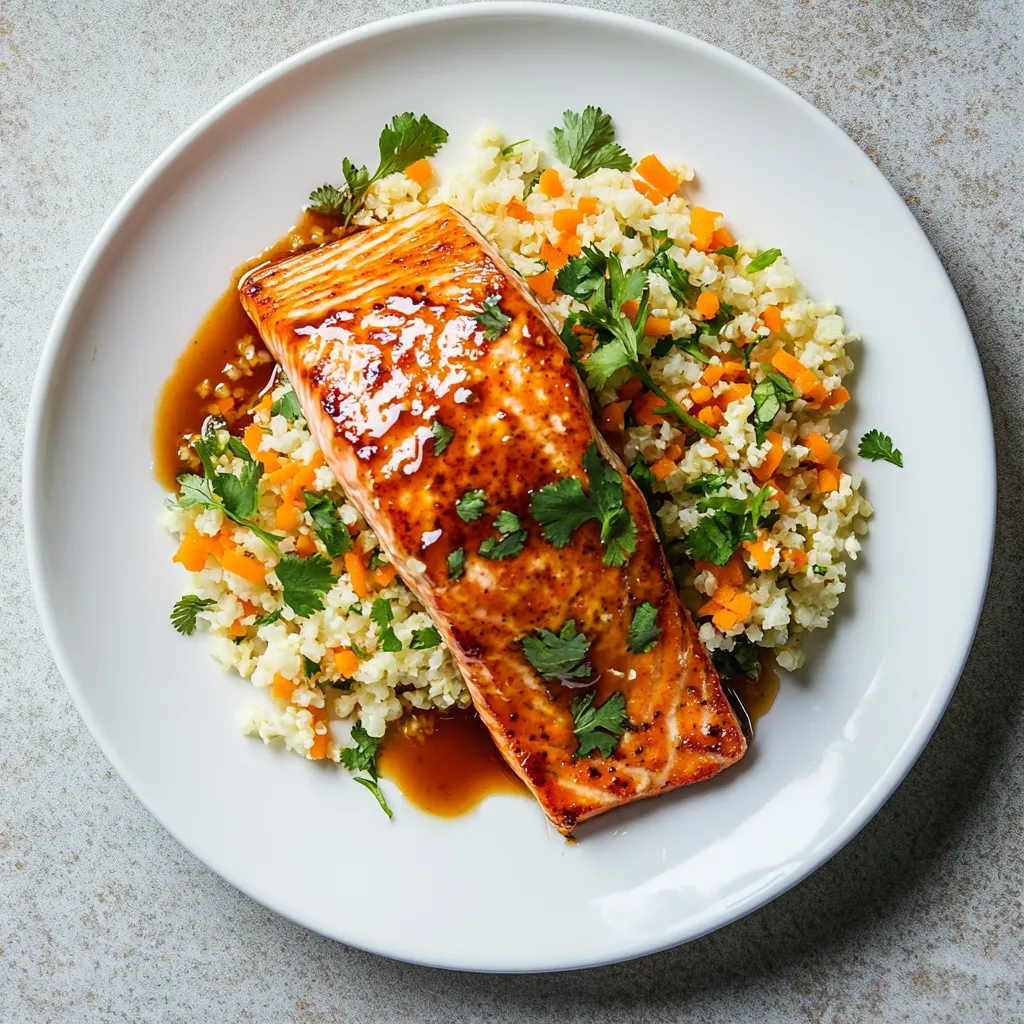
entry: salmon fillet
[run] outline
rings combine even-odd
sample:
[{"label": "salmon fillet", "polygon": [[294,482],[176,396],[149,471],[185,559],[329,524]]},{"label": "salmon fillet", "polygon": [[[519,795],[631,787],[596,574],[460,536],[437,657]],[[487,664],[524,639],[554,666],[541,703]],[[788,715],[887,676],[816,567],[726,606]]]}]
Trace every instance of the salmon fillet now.
[{"label": "salmon fillet", "polygon": [[[556,828],[568,835],[579,822],[618,806],[712,776],[744,755],[745,737],[674,587],[645,499],[593,425],[588,396],[559,337],[522,282],[468,220],[440,204],[289,259],[253,269],[239,283],[240,300],[291,381],[314,437],[350,499],[359,508],[402,577],[432,616],[466,680],[473,702],[504,758],[530,789]],[[544,486],[575,477],[588,487],[583,461],[593,445],[621,481],[622,501],[636,525],[635,549],[623,566],[608,565],[597,519],[578,525],[566,547],[553,547],[531,515],[531,499]],[[525,653],[523,639],[544,628],[558,634],[569,619],[589,639],[589,678],[542,676]],[[572,698],[591,691],[595,708],[621,692],[628,722],[609,756],[579,756]],[[527,534],[520,554],[496,560],[479,554],[502,535],[493,522],[502,510],[516,514]],[[626,644],[635,610],[646,601],[656,609],[660,639],[647,653],[631,653]],[[466,491],[482,491],[487,513],[467,523],[456,504]],[[492,298],[511,323],[487,331],[475,317]],[[431,427],[436,419],[455,432],[447,448],[437,455]],[[464,551],[464,573],[453,580],[448,556]]]}]

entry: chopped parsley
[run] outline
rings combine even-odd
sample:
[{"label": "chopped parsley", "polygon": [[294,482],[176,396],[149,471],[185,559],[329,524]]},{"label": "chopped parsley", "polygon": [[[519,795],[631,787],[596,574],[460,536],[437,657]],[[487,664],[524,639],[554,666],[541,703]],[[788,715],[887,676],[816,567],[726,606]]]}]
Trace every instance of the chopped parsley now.
[{"label": "chopped parsley", "polygon": [[449,580],[453,582],[461,579],[464,574],[465,566],[465,552],[463,548],[457,548],[450,553],[447,558],[448,574]]},{"label": "chopped parsley", "polygon": [[632,161],[628,153],[614,141],[615,132],[610,115],[604,113],[599,107],[587,106],[583,112],[563,111],[563,126],[552,130],[556,156],[565,164],[571,167],[581,179],[602,168],[608,168],[624,171],[632,170]]},{"label": "chopped parsley", "polygon": [[761,669],[757,646],[746,637],[741,635],[735,639],[733,650],[716,649],[711,655],[712,662],[719,675],[726,679],[743,675],[755,680],[759,677]]},{"label": "chopped parsley", "polygon": [[331,572],[331,563],[324,555],[317,553],[304,559],[292,554],[282,555],[274,570],[283,588],[282,599],[298,616],[307,616],[324,608],[323,597],[334,585],[339,578]]},{"label": "chopped parsley", "polygon": [[435,627],[431,626],[423,629],[413,631],[410,647],[413,650],[426,650],[435,648],[439,646],[441,642],[441,637],[439,632]]},{"label": "chopped parsley", "polygon": [[467,523],[477,520],[483,515],[486,509],[486,493],[481,489],[475,489],[464,492],[456,502],[455,509],[460,519]]},{"label": "chopped parsley", "polygon": [[341,220],[346,227],[360,207],[371,184],[390,174],[402,171],[419,160],[434,155],[447,140],[448,132],[435,124],[424,114],[418,119],[410,111],[393,117],[391,122],[384,127],[379,137],[379,164],[372,176],[366,166],[356,167],[346,156],[341,167],[345,183],[340,189],[328,183],[316,189],[310,194],[307,207],[317,213]]},{"label": "chopped parsley", "polygon": [[184,596],[175,603],[170,614],[170,620],[173,627],[176,631],[184,635],[190,635],[195,631],[197,624],[197,616],[199,611],[215,603],[214,599],[206,598],[201,598],[196,595],[190,594]]},{"label": "chopped parsley", "polygon": [[447,426],[439,420],[434,420],[431,427],[431,431],[433,438],[433,451],[435,456],[439,456],[446,450],[454,436],[455,431]]},{"label": "chopped parsley", "polygon": [[290,423],[302,417],[302,412],[296,394],[292,388],[280,396],[273,404],[271,408],[272,415],[283,415]]},{"label": "chopped parsley", "polygon": [[771,248],[761,252],[746,265],[745,272],[750,274],[764,270],[771,266],[782,254],[781,250],[777,248]]},{"label": "chopped parsley", "polygon": [[886,461],[898,467],[903,469],[903,461],[902,452],[894,446],[891,437],[873,428],[864,434],[859,443],[858,455],[871,461]]},{"label": "chopped parsley", "polygon": [[757,443],[762,445],[768,430],[772,425],[777,414],[782,410],[784,403],[797,399],[797,393],[788,379],[774,370],[768,370],[764,379],[755,386],[752,393],[755,406],[754,413],[754,423]]},{"label": "chopped parsley", "polygon": [[396,653],[402,650],[402,643],[394,632],[392,625],[393,619],[393,612],[390,602],[383,598],[374,598],[370,614],[371,621],[378,626],[379,634],[378,639],[380,650],[391,653]]},{"label": "chopped parsley", "polygon": [[583,456],[583,468],[587,477],[589,493],[584,492],[581,480],[576,477],[567,477],[544,487],[533,496],[530,506],[530,514],[542,528],[542,535],[556,548],[566,547],[577,527],[594,518],[600,523],[605,565],[622,566],[636,548],[637,527],[624,503],[624,484],[619,472],[601,458],[596,442],[592,441]]},{"label": "chopped parsley", "polygon": [[[342,748],[340,756],[342,763],[354,776],[355,781],[369,790],[375,797],[380,806],[390,819],[393,815],[379,787],[379,777],[377,765],[378,751],[381,742],[380,738],[371,737],[359,722],[352,727],[351,737],[356,743],[355,747]],[[366,773],[369,777],[361,777],[357,773]]]},{"label": "chopped parsley", "polygon": [[600,757],[607,758],[612,754],[625,730],[627,720],[625,714],[625,698],[622,692],[614,692],[600,705],[594,705],[595,693],[592,689],[573,698],[569,708],[574,720],[574,732],[579,743],[573,757],[589,757],[596,751]]},{"label": "chopped parsley", "polygon": [[662,631],[656,624],[658,613],[657,607],[648,602],[644,602],[635,611],[629,628],[626,646],[631,653],[638,654],[646,653],[653,649],[660,638]]},{"label": "chopped parsley", "polygon": [[474,318],[484,331],[485,340],[496,340],[504,334],[512,322],[512,318],[503,313],[500,308],[501,295],[493,294],[486,297],[483,301],[483,308],[481,312],[474,314]]},{"label": "chopped parsley", "polygon": [[304,490],[303,493],[306,509],[310,513],[315,533],[324,545],[329,557],[334,558],[340,557],[351,549],[352,542],[348,527],[341,520],[333,500],[325,494]]},{"label": "chopped parsley", "polygon": [[521,639],[524,654],[530,663],[543,678],[554,679],[585,679],[590,677],[593,669],[585,659],[592,642],[581,632],[577,632],[575,620],[568,619],[558,634],[546,629],[539,629]]},{"label": "chopped parsley", "polygon": [[522,553],[529,532],[521,526],[519,518],[508,510],[502,510],[496,518],[493,524],[499,535],[498,537],[490,536],[481,543],[479,553],[482,557],[492,560],[497,560],[515,557]]}]

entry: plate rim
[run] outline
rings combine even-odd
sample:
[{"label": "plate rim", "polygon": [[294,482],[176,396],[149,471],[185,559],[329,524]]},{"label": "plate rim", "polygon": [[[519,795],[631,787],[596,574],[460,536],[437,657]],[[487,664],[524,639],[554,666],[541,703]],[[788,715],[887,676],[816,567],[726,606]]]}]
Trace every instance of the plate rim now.
[{"label": "plate rim", "polygon": [[77,711],[105,757],[146,811],[203,865],[251,899],[304,928],[324,934],[298,918],[271,896],[234,882],[194,850],[142,796],[129,780],[131,775],[89,709],[64,648],[43,575],[39,501],[48,387],[69,337],[69,328],[76,309],[88,295],[96,269],[138,203],[174,162],[226,114],[270,84],[324,55],[422,23],[502,17],[540,17],[584,21],[606,28],[628,28],[709,51],[716,59],[735,66],[790,102],[864,163],[902,207],[908,230],[917,233],[954,301],[959,320],[955,326],[971,343],[974,397],[980,401],[988,422],[984,450],[976,453],[988,485],[978,496],[985,510],[983,525],[987,533],[987,557],[969,595],[974,611],[957,657],[938,681],[918,720],[889,765],[831,835],[811,850],[797,867],[753,895],[744,897],[717,916],[714,923],[696,929],[681,927],[659,944],[590,962],[566,961],[528,968],[484,967],[402,956],[350,938],[325,937],[388,958],[435,968],[485,973],[536,973],[596,967],[646,956],[698,939],[760,909],[813,874],[853,839],[874,818],[912,769],[940,723],[970,654],[985,602],[994,548],[997,482],[994,431],[986,384],[977,347],[957,293],[942,262],[918,220],[882,171],[835,122],[794,90],[747,61],[696,36],[637,17],[562,3],[554,4],[528,0],[488,0],[421,10],[376,20],[312,44],[258,74],[228,94],[177,136],[151,163],[116,204],[85,251],[60,300],[40,354],[27,411],[22,466],[23,527],[31,589],[47,645]]}]

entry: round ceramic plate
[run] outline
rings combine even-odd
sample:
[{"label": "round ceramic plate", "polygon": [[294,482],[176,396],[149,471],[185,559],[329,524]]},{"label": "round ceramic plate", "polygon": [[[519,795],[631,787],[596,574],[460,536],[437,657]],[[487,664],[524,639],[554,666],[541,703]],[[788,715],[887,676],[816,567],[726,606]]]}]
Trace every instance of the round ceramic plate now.
[{"label": "round ceramic plate", "polygon": [[[120,204],[83,260],[57,315],[36,382],[26,450],[26,525],[35,592],[55,658],[85,721],[119,773],[160,821],[212,869],[267,906],[328,936],[393,957],[454,968],[513,971],[570,968],[632,957],[686,941],[753,910],[805,877],[853,836],[889,796],[920,753],[950,697],[970,644],[984,592],[992,538],[994,479],[991,422],[973,341],[947,276],[914,219],[874,166],[842,132],[789,90],[730,55],[670,30],[589,10],[516,3],[445,8],[368,26],[311,48],[258,78],[214,109],[167,151]],[[393,822],[341,770],[276,752],[238,732],[251,687],[220,672],[198,636],[186,641],[171,630],[167,614],[185,581],[157,519],[164,495],[152,475],[151,433],[155,399],[187,340],[237,264],[285,232],[312,187],[338,178],[343,155],[371,163],[380,127],[397,111],[425,112],[452,134],[437,163],[441,171],[461,160],[477,127],[491,120],[512,138],[544,138],[565,110],[591,104],[610,111],[627,150],[687,161],[700,174],[696,196],[760,245],[781,247],[814,297],[833,297],[864,342],[855,347],[851,433],[877,426],[894,436],[907,465],[860,464],[877,517],[834,626],[809,644],[807,669],[787,679],[745,762],[711,782],[618,811],[580,829],[578,844],[566,844],[527,798],[492,797],[463,819],[438,819],[418,812],[385,781]],[[955,461],[958,522],[956,566],[948,565],[949,467]],[[957,429],[950,434],[934,411],[956,408]]]}]

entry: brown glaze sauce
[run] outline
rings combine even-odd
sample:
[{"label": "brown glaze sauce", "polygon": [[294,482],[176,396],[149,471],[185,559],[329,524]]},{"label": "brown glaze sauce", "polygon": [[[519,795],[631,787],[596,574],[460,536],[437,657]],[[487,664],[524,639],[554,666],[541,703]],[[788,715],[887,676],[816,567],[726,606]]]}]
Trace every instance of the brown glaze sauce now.
[{"label": "brown glaze sauce", "polygon": [[767,651],[763,651],[760,658],[761,667],[758,679],[751,679],[744,675],[722,680],[723,686],[740,719],[740,722],[749,739],[753,736],[757,721],[770,710],[779,691],[780,683],[773,656]]}]

